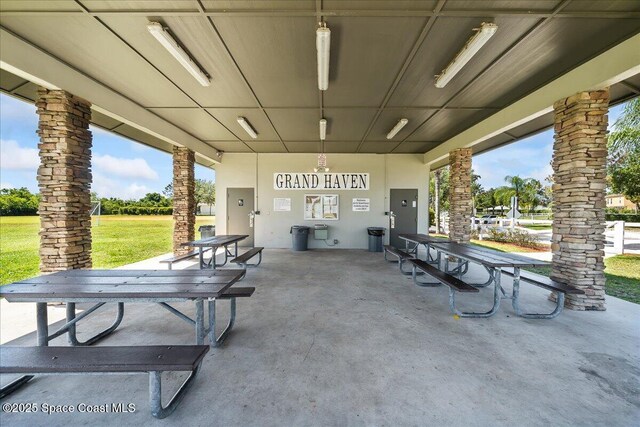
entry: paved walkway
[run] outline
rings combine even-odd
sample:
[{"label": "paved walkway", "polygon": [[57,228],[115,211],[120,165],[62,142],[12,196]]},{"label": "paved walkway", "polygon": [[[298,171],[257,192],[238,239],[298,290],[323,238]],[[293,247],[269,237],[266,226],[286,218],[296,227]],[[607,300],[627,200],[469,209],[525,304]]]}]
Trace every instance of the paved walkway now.
[{"label": "paved walkway", "polygon": [[[254,297],[239,301],[236,328],[223,348],[208,352],[201,373],[180,408],[167,421],[154,420],[149,413],[146,376],[44,376],[4,401],[60,404],[130,402],[138,408],[133,414],[1,414],[2,424],[14,426],[95,425],[164,425],[168,422],[189,426],[412,425],[508,426],[587,425],[630,426],[640,420],[640,306],[608,296],[606,312],[565,312],[555,320],[527,320],[516,317],[506,300],[496,316],[489,319],[454,319],[448,310],[446,288],[418,288],[379,254],[353,250],[319,250],[297,253],[286,250],[265,250],[263,265],[250,271],[240,285],[257,287]],[[121,328],[100,345],[192,344],[193,332],[190,326],[155,305],[128,304]],[[532,309],[548,309],[547,291],[523,285],[523,305]],[[484,290],[479,294],[460,297],[460,306],[471,309],[490,306],[490,290]],[[81,325],[80,332],[95,329],[111,320],[112,308]],[[169,394],[181,375],[169,375],[165,392]],[[33,332],[11,344],[33,345]],[[470,279],[479,280],[485,273],[475,268]],[[192,304],[177,304],[191,314]],[[61,336],[54,344],[67,345]]]}]

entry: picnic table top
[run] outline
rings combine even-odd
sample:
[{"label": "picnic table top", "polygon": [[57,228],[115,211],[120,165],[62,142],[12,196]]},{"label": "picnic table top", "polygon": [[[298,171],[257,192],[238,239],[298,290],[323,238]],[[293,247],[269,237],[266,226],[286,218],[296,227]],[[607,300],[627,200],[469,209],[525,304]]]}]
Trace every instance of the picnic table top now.
[{"label": "picnic table top", "polygon": [[36,277],[20,281],[0,287],[0,295],[10,301],[59,301],[64,302],[103,301],[111,302],[127,300],[156,301],[172,301],[220,297],[222,293],[242,277],[243,270],[210,271],[204,270],[191,270],[187,272],[182,270],[71,270]]},{"label": "picnic table top", "polygon": [[420,244],[432,243],[443,242],[449,242],[449,239],[442,237],[432,236],[425,234],[411,234],[405,233],[403,234],[399,234],[398,237],[405,240]]},{"label": "picnic table top", "polygon": [[248,235],[219,235],[213,237],[202,239],[186,242],[181,244],[182,246],[201,247],[215,247],[229,244],[237,242],[249,237]]},{"label": "picnic table top", "polygon": [[451,242],[432,243],[435,248],[456,256],[491,267],[526,267],[545,266],[550,264],[548,262],[534,259],[520,255],[502,252],[488,248],[483,248],[469,244],[463,244]]}]

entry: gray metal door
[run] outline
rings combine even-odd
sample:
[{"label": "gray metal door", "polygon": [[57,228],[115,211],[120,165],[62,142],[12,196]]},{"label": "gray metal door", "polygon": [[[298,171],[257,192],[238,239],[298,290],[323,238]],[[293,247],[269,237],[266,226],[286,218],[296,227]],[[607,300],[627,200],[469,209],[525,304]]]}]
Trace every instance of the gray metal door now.
[{"label": "gray metal door", "polygon": [[405,241],[399,238],[397,234],[410,233],[417,233],[418,201],[418,189],[390,189],[390,223],[389,227],[390,245],[399,248],[405,248]]},{"label": "gray metal door", "polygon": [[227,188],[227,234],[238,235],[249,235],[249,237],[238,244],[241,246],[248,246],[252,247],[254,244],[254,188]]}]

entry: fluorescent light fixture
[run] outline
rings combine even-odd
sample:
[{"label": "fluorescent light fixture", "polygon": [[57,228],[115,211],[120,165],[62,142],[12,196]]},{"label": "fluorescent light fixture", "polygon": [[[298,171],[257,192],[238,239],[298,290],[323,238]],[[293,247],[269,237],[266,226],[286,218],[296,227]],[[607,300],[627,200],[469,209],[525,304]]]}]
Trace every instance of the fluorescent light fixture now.
[{"label": "fluorescent light fixture", "polygon": [[323,118],[324,119],[320,119],[319,124],[319,131],[321,141],[326,139],[326,134],[327,120]]},{"label": "fluorescent light fixture", "polygon": [[147,26],[148,30],[160,43],[202,86],[210,86],[210,78],[185,51],[166,29],[159,22],[150,22]]},{"label": "fluorescent light fixture", "polygon": [[331,32],[329,28],[327,28],[325,23],[321,23],[321,26],[317,29],[316,34],[317,61],[318,71],[318,86],[319,90],[327,90],[329,81],[329,70],[330,48],[330,40]]},{"label": "fluorescent light fixture", "polygon": [[479,28],[475,29],[476,33],[468,41],[462,49],[448,66],[444,69],[440,75],[436,76],[435,86],[438,88],[443,88],[464,66],[482,47],[495,33],[498,27],[492,23],[485,23],[483,22]]},{"label": "fluorescent light fixture", "polygon": [[239,116],[241,117],[237,117],[237,121],[240,125],[247,133],[251,138],[255,139],[257,138],[257,134],[256,132],[249,123],[246,119],[245,117]]},{"label": "fluorescent light fixture", "polygon": [[391,139],[408,123],[408,119],[402,117],[386,136],[387,139]]}]

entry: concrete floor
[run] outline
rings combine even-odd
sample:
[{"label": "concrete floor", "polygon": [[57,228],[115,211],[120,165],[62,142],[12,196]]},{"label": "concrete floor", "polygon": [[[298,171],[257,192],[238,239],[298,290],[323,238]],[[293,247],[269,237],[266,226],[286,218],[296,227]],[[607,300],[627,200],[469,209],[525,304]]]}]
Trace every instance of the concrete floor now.
[{"label": "concrete floor", "polygon": [[[606,312],[565,312],[556,320],[527,320],[515,317],[508,301],[504,301],[497,315],[489,319],[454,319],[449,311],[446,288],[419,288],[398,273],[396,265],[384,262],[382,255],[354,250],[320,250],[298,253],[282,250],[265,250],[263,265],[250,271],[240,285],[257,287],[254,297],[238,301],[239,314],[234,331],[223,348],[208,352],[201,373],[178,410],[165,421],[154,420],[149,413],[146,375],[114,376],[43,376],[3,401],[60,404],[135,403],[137,412],[125,414],[0,414],[1,424],[17,426],[166,424],[238,426],[359,425],[506,425],[638,425],[640,410],[640,306],[609,297]],[[127,305],[125,319],[118,331],[100,345],[192,344],[193,329],[158,306]],[[523,304],[535,310],[550,307],[545,290],[523,285]],[[459,298],[463,309],[491,305],[490,289]],[[109,321],[112,312],[107,311],[85,322],[80,331]],[[184,374],[169,375],[164,391],[168,395]],[[35,337],[31,334],[11,342],[16,345],[33,345]],[[486,273],[474,268],[471,279],[478,280]],[[185,311],[193,312],[191,304],[179,304]],[[53,344],[65,345],[63,337]]]}]

